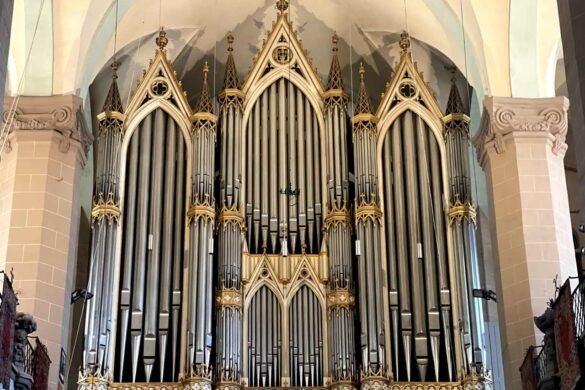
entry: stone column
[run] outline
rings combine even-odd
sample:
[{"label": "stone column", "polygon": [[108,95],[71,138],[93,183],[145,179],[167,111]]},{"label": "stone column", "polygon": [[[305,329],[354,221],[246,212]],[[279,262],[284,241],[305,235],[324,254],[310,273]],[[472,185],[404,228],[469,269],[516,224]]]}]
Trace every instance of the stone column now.
[{"label": "stone column", "polygon": [[554,297],[555,291],[553,280],[557,274],[560,281],[577,274],[576,264],[571,234],[571,225],[563,161],[566,145],[568,99],[563,97],[536,99],[489,97],[484,102],[484,113],[480,132],[474,140],[480,163],[486,173],[491,219],[492,239],[494,244],[494,256],[499,274],[497,284],[498,304],[506,385],[506,389],[521,389],[519,370],[525,352],[530,345],[540,344],[543,335],[534,325],[533,316],[540,316],[546,309],[548,300]]},{"label": "stone column", "polygon": [[[6,146],[0,158],[0,269],[14,270],[14,287],[20,303],[19,311],[31,313],[39,325],[36,333],[47,346],[51,362],[49,388],[58,389],[58,376],[61,348],[68,352],[68,338],[71,289],[75,273],[80,209],[78,195],[78,186],[80,175],[86,160],[86,148],[90,139],[80,127],[79,112],[83,101],[77,96],[52,96],[48,97],[20,97]],[[5,98],[4,109],[9,111],[13,98]],[[4,112],[4,118],[10,119],[10,113]]]}]

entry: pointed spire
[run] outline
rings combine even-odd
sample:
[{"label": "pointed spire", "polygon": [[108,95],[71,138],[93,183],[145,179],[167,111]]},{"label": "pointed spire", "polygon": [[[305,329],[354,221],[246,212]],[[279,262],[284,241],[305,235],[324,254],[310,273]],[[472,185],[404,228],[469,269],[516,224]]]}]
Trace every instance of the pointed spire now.
[{"label": "pointed spire", "polygon": [[355,114],[371,114],[372,110],[370,100],[366,89],[364,77],[365,75],[365,70],[363,64],[364,63],[360,63],[359,71],[360,77],[360,84],[357,104],[356,105]]},{"label": "pointed spire", "polygon": [[203,68],[203,84],[201,94],[198,103],[196,107],[196,112],[201,113],[205,112],[208,113],[213,113],[213,107],[211,101],[209,92],[208,79],[209,67],[206,61]]},{"label": "pointed spire", "polygon": [[343,90],[344,87],[340,64],[337,53],[338,53],[338,44],[339,38],[335,32],[332,38],[333,47],[332,48],[333,55],[328,79],[327,90],[332,90],[336,89]]},{"label": "pointed spire", "polygon": [[401,47],[402,51],[402,53],[405,53],[409,51],[410,47],[410,38],[409,34],[405,31],[403,31],[400,36],[399,45]]},{"label": "pointed spire", "polygon": [[223,89],[239,89],[239,79],[237,73],[235,62],[233,56],[233,46],[234,38],[231,32],[227,35],[228,49],[228,55],[225,72]]},{"label": "pointed spire", "polygon": [[452,83],[446,109],[446,114],[465,114],[465,110],[463,102],[456,84],[456,79],[454,75],[455,71],[455,67],[453,67],[451,71],[453,74],[451,81]]},{"label": "pointed spire", "polygon": [[289,2],[286,0],[278,0],[276,4],[276,8],[278,9],[280,15],[285,13],[289,6]]},{"label": "pointed spire", "polygon": [[159,32],[159,34],[155,41],[157,45],[161,51],[164,51],[168,43],[168,39],[166,36],[166,32],[162,26],[161,25]]},{"label": "pointed spire", "polygon": [[117,81],[117,70],[119,66],[118,62],[114,61],[111,66],[112,70],[112,81],[107,95],[103,107],[102,112],[117,112],[122,113],[124,112],[121,100],[118,86]]}]

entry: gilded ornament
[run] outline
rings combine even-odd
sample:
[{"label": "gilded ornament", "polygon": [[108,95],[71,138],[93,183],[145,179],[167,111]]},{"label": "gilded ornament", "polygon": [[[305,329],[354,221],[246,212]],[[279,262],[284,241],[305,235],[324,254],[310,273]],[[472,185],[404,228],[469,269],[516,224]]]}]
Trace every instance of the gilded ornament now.
[{"label": "gilded ornament", "polygon": [[470,122],[470,117],[462,113],[452,113],[443,117],[442,120],[445,125],[451,122],[456,121],[461,121],[467,124],[471,123]]},{"label": "gilded ornament", "polygon": [[229,288],[223,287],[217,291],[216,298],[216,307],[221,308],[225,308],[230,310],[234,310],[241,311],[243,306],[243,300],[241,291],[234,288]]},{"label": "gilded ornament", "polygon": [[351,228],[351,215],[349,211],[345,202],[341,208],[338,208],[334,201],[332,209],[328,212],[324,222],[323,231],[328,232],[332,226],[333,227],[341,226],[345,228]]},{"label": "gilded ornament", "polygon": [[203,202],[200,202],[198,194],[196,194],[194,203],[189,209],[187,213],[187,217],[188,223],[195,222],[202,220],[206,224],[210,222],[213,223],[215,219],[215,209],[214,205],[210,202],[209,195],[205,194]]},{"label": "gilded ornament", "polygon": [[229,226],[239,226],[242,232],[246,230],[244,219],[241,212],[238,209],[235,203],[229,208],[224,205],[221,210],[217,218],[218,229],[220,227],[225,230]]},{"label": "gilded ornament", "polygon": [[339,288],[339,287],[329,291],[327,295],[327,307],[328,311],[332,312],[336,312],[336,314],[339,314],[340,309],[344,308],[348,311],[352,310],[355,304],[355,296],[352,290],[348,288]]},{"label": "gilded ornament", "polygon": [[459,194],[456,194],[456,199],[455,203],[450,205],[448,213],[449,223],[451,226],[455,222],[460,225],[463,220],[465,220],[469,223],[476,224],[476,211],[472,204],[467,200],[464,204],[460,199]]},{"label": "gilded ornament", "polygon": [[91,214],[92,216],[92,223],[98,222],[98,225],[102,223],[104,219],[107,219],[109,224],[113,222],[119,223],[120,214],[120,210],[119,203],[114,200],[114,194],[110,192],[105,200],[101,191],[98,195],[97,200],[94,200]]},{"label": "gilded ornament", "polygon": [[80,371],[78,377],[78,388],[86,390],[107,390],[112,387],[110,387],[111,378],[108,372],[102,374],[102,371],[100,367],[97,367],[93,369],[89,367],[85,369]]},{"label": "gilded ornament", "polygon": [[381,224],[382,220],[382,212],[379,207],[376,198],[375,194],[371,194],[371,201],[369,202],[366,201],[366,196],[363,192],[360,196],[361,200],[359,204],[356,201],[356,208],[355,217],[356,223],[364,223],[368,220],[371,220],[372,222]]}]

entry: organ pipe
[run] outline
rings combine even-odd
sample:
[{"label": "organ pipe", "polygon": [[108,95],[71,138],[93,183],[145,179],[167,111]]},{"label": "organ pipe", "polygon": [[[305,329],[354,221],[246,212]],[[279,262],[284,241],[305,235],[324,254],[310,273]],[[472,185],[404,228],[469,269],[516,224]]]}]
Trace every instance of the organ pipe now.
[{"label": "organ pipe", "polygon": [[209,93],[208,80],[209,67],[206,62],[203,68],[203,84],[201,94],[196,107],[196,112],[191,118],[193,124],[191,139],[193,153],[192,170],[192,194],[191,205],[187,213],[189,228],[190,249],[189,254],[189,273],[187,283],[188,289],[188,341],[185,372],[186,381],[193,383],[200,383],[206,387],[211,379],[211,364],[213,297],[213,232],[215,224],[214,170],[217,117],[213,113],[213,108]]},{"label": "organ pipe", "polygon": [[[320,170],[321,158],[319,136],[320,132],[315,109],[301,90],[286,78],[281,78],[266,88],[252,105],[246,131],[247,135],[247,144],[245,148],[252,156],[246,174],[246,219],[248,223],[247,237],[250,253],[255,254],[301,253],[314,254],[319,253],[321,241],[321,220],[322,210],[321,203]],[[281,248],[286,245],[287,251]]]},{"label": "organ pipe", "polygon": [[[241,141],[243,106],[243,94],[239,88],[239,82],[232,52],[233,37],[230,33],[228,37],[228,56],[222,92],[219,95],[221,118],[219,125],[221,152],[220,161],[225,162],[232,161],[220,174],[221,209],[218,219],[218,257],[216,303],[216,380],[222,389],[239,387],[241,375],[241,338],[243,310],[242,301],[241,271],[242,267],[242,241],[245,228],[240,205],[240,182],[241,174],[238,153],[230,160],[232,152],[242,149]],[[272,168],[271,175],[276,176],[276,168]],[[276,128],[271,117],[271,129]]]},{"label": "organ pipe", "polygon": [[329,146],[329,155],[327,168],[328,180],[327,216],[325,221],[326,241],[328,247],[329,261],[328,316],[331,320],[329,325],[330,333],[330,369],[334,387],[340,386],[340,382],[354,382],[356,371],[355,351],[353,343],[354,305],[353,260],[351,248],[352,222],[348,207],[348,196],[349,176],[346,149],[350,146],[346,143],[347,102],[348,96],[344,89],[338,55],[338,36],[333,35],[333,53],[325,99],[325,124]]},{"label": "organ pipe", "polygon": [[370,102],[365,85],[364,76],[365,70],[360,63],[360,83],[358,99],[354,116],[352,119],[355,162],[356,190],[356,204],[355,221],[357,241],[355,245],[359,247],[358,264],[358,297],[360,317],[361,376],[362,384],[372,381],[383,381],[386,376],[386,352],[383,321],[382,286],[380,242],[380,227],[382,215],[378,204],[376,163],[376,147],[377,139],[376,126],[377,118],[372,114]]},{"label": "organ pipe", "polygon": [[446,111],[444,133],[449,159],[449,193],[450,205],[448,214],[450,223],[454,232],[454,242],[458,282],[457,286],[460,299],[460,311],[462,318],[462,342],[464,349],[465,368],[469,374],[481,368],[485,361],[485,350],[483,309],[483,303],[481,299],[473,297],[473,289],[481,289],[481,276],[482,272],[477,254],[476,241],[476,212],[472,202],[471,192],[470,169],[468,158],[469,142],[469,118],[465,113],[464,106],[454,79],[453,80]]},{"label": "organ pipe", "polygon": [[93,294],[94,298],[87,302],[85,333],[84,358],[83,367],[86,372],[104,374],[109,371],[111,359],[107,354],[110,348],[111,328],[111,309],[112,303],[111,284],[114,277],[114,254],[120,213],[119,182],[119,165],[121,141],[124,133],[123,129],[125,117],[119,93],[117,82],[117,69],[118,65],[115,61],[112,65],[112,81],[102,111],[98,116],[99,126],[96,147],[97,154],[96,179],[94,186],[94,191],[92,215],[92,256],[90,262],[90,272],[88,286],[88,292]]}]

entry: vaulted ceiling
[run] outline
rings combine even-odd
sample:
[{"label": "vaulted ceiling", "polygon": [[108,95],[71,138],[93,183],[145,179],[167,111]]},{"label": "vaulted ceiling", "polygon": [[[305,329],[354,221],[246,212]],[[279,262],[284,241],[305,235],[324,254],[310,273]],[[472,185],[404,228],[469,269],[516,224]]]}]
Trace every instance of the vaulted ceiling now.
[{"label": "vaulted ceiling", "polygon": [[[329,68],[331,36],[335,30],[341,38],[341,60],[350,85],[352,67],[363,58],[378,83],[387,79],[398,50],[396,43],[400,31],[407,29],[416,42],[414,56],[421,65],[432,85],[440,89],[439,75],[442,65],[453,62],[475,88],[480,100],[485,95],[544,96],[553,95],[557,59],[561,56],[559,26],[555,0],[388,0],[290,0],[291,18],[319,73],[323,78]],[[111,60],[116,40],[118,57],[122,59],[123,93],[128,93],[131,84],[145,67],[154,50],[153,35],[161,24],[167,29],[170,40],[169,52],[182,79],[196,79],[198,65],[206,58],[216,66],[217,80],[221,80],[222,60],[225,56],[225,36],[232,30],[236,38],[235,48],[239,70],[244,76],[276,15],[273,0],[118,0],[118,31],[115,35],[116,0],[16,0],[11,45],[9,91],[15,94],[34,35],[34,42],[20,93],[36,95],[75,93],[87,98],[90,86]],[[381,85],[371,91],[377,93],[384,89]]]}]

